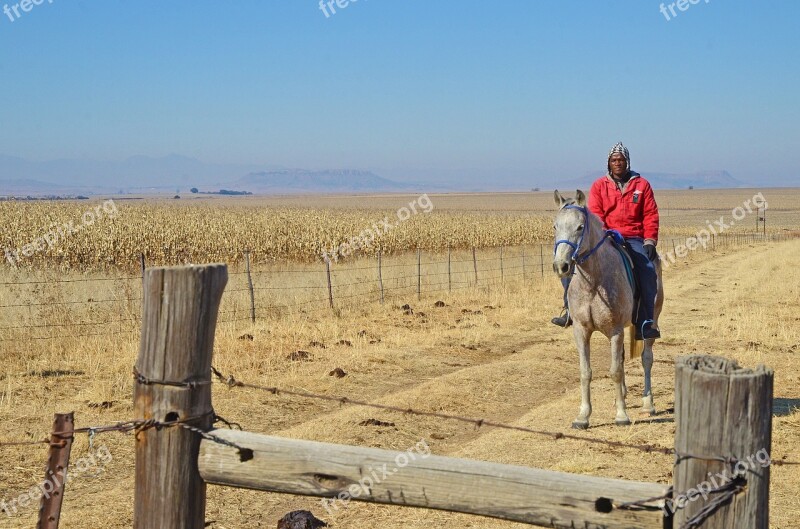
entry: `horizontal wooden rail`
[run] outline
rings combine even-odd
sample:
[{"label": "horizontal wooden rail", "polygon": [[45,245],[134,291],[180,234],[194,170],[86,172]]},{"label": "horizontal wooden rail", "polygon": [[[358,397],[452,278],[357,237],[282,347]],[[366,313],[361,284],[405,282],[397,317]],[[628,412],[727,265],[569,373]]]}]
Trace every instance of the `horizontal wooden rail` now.
[{"label": "horizontal wooden rail", "polygon": [[660,529],[664,527],[663,500],[652,501],[646,508],[618,509],[616,505],[664,495],[668,487],[664,485],[627,481],[430,455],[426,446],[403,452],[288,439],[232,430],[212,430],[213,435],[254,451],[254,458],[243,461],[236,449],[208,440],[201,441],[198,465],[201,476],[207,483],[283,493],[334,498],[326,501],[326,510],[337,509],[347,500],[420,507],[481,515],[547,527],[588,527],[600,529]]}]

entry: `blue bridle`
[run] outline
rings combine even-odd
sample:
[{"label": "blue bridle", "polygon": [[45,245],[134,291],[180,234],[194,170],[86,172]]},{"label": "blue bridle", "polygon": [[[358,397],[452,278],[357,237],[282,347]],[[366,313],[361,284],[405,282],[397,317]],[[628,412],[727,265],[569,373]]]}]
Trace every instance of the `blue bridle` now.
[{"label": "blue bridle", "polygon": [[609,237],[619,240],[623,237],[615,230],[607,230],[602,238],[593,248],[581,256],[580,251],[589,222],[588,213],[588,208],[574,205],[565,205],[563,209],[575,209],[582,212],[584,217],[584,226],[577,244],[565,239],[556,241],[554,247],[554,256],[558,249],[559,245],[566,244],[572,248],[573,252],[571,256],[571,261],[577,265],[581,265],[602,246]]}]

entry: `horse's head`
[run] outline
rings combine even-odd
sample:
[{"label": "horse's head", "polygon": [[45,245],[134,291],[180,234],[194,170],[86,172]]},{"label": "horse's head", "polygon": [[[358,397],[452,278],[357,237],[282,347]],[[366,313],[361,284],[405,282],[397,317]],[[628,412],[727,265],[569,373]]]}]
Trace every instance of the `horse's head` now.
[{"label": "horse's head", "polygon": [[[556,190],[554,194],[555,202],[559,209],[554,222],[555,238],[553,269],[560,278],[567,277],[571,272],[573,261],[573,257],[581,241],[587,217],[580,208],[586,208],[586,195],[578,189],[574,198],[565,198]],[[577,207],[567,207],[565,206],[579,206]]]}]

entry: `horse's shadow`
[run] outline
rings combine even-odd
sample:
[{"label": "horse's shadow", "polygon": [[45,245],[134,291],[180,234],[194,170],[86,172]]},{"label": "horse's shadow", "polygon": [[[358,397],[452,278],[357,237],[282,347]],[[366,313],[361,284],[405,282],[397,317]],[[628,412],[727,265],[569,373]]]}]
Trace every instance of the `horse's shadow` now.
[{"label": "horse's shadow", "polygon": [[773,416],[786,416],[790,415],[795,411],[800,411],[800,399],[790,398],[782,398],[778,397],[773,399]]},{"label": "horse's shadow", "polygon": [[[782,398],[778,397],[773,399],[773,416],[787,416],[797,411],[800,411],[800,399],[792,398]],[[658,411],[656,415],[651,417],[632,417],[634,424],[674,423],[674,408],[666,408],[668,409]],[[602,423],[593,425],[593,428],[608,426],[612,427],[616,426],[614,422]],[[629,405],[627,410],[633,410],[640,407],[635,405],[631,406]]]},{"label": "horse's shadow", "polygon": [[[638,416],[632,415],[631,419],[634,424],[647,424],[670,423],[675,423],[674,412],[674,408],[671,407],[664,410],[657,411],[655,416]],[[591,428],[596,428],[605,426],[618,427],[614,422],[610,422],[606,423],[598,423]],[[641,406],[632,406],[628,405],[627,410],[633,410],[637,408],[641,408]]]}]

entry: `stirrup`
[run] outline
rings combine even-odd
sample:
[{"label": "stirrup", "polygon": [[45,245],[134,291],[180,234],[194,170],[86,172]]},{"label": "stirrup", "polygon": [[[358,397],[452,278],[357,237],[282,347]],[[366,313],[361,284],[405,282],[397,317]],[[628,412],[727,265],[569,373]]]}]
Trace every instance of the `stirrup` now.
[{"label": "stirrup", "polygon": [[552,318],[551,323],[560,327],[565,328],[569,327],[572,323],[572,319],[568,309],[563,309],[560,316]]},{"label": "stirrup", "polygon": [[653,339],[662,338],[659,330],[653,327],[653,323],[656,323],[652,320],[645,320],[642,325],[637,328],[636,333],[636,339],[639,340]]}]

